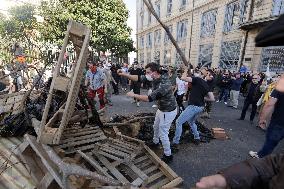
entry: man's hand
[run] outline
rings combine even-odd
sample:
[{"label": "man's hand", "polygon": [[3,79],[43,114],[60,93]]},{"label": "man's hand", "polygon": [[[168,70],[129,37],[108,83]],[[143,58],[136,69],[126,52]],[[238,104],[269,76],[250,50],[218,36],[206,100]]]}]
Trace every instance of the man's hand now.
[{"label": "man's hand", "polygon": [[259,124],[259,127],[265,130],[266,128],[266,123],[267,125],[266,120],[260,120],[258,126]]},{"label": "man's hand", "polygon": [[133,91],[131,91],[126,94],[126,95],[130,97],[134,97],[134,95],[135,95]]},{"label": "man's hand", "polygon": [[212,188],[225,189],[227,185],[225,178],[222,175],[218,174],[216,175],[214,175],[206,177],[201,178],[201,179],[197,184],[196,182],[196,187],[199,189],[208,189]]},{"label": "man's hand", "polygon": [[117,74],[121,76],[122,74],[123,76],[123,71],[120,69],[118,69],[117,72]]}]

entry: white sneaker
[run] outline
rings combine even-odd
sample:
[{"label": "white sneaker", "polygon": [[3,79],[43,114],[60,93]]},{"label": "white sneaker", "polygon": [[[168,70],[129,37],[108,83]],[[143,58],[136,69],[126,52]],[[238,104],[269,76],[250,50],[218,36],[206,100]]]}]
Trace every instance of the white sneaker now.
[{"label": "white sneaker", "polygon": [[155,108],[159,107],[155,104],[151,106],[153,107],[151,108]]},{"label": "white sneaker", "polygon": [[140,107],[140,103],[138,101],[137,103],[137,107]]},{"label": "white sneaker", "polygon": [[224,102],[225,105],[227,105],[227,102]]},{"label": "white sneaker", "polygon": [[216,103],[217,101],[217,103],[221,101],[217,100]]},{"label": "white sneaker", "polygon": [[252,158],[259,158],[258,153],[253,151],[250,151],[249,154]]},{"label": "white sneaker", "polygon": [[132,105],[133,104],[137,102],[134,100],[131,101]]}]

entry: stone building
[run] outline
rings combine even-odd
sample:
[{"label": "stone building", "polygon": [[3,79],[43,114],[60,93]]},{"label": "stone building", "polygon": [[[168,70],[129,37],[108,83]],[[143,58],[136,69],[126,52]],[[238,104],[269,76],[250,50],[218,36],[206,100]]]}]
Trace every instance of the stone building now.
[{"label": "stone building", "polygon": [[[284,72],[284,47],[267,47],[265,48],[255,47],[254,39],[259,32],[268,24],[284,12],[284,0],[152,0],[152,3],[157,13],[161,19],[169,28],[187,58],[194,65],[218,67],[234,70],[238,69],[242,63],[251,70],[256,71],[264,71],[269,63],[271,71],[280,72]],[[138,61],[144,64],[154,61],[166,65],[179,66],[182,62],[174,47],[169,40],[168,36],[144,4],[142,0],[137,0],[137,39]]]}]

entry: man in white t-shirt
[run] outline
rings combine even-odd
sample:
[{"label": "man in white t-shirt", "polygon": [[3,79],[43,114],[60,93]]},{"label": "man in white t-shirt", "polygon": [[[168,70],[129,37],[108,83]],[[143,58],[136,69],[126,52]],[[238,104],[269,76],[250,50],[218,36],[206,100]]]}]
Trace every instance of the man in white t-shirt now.
[{"label": "man in white t-shirt", "polygon": [[188,86],[188,82],[183,81],[180,79],[182,75],[182,73],[180,69],[177,73],[176,84],[175,90],[176,92],[176,100],[179,108],[178,109],[180,114],[185,108],[183,104],[183,98],[187,91]]}]

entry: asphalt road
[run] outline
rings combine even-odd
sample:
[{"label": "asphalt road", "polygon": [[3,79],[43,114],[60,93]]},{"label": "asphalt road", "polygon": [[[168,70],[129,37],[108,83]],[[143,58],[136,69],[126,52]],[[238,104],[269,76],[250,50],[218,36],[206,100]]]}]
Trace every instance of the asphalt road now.
[{"label": "asphalt road", "polygon": [[[265,132],[262,131],[249,123],[249,117],[250,109],[248,111],[246,120],[242,121],[236,120],[240,117],[243,100],[241,96],[241,102],[238,110],[232,109],[228,107],[223,103],[214,103],[212,112],[211,119],[204,120],[208,128],[217,127],[224,128],[231,139],[223,141],[221,140],[213,140],[209,143],[202,143],[198,146],[191,143],[187,143],[181,144],[179,152],[174,155],[174,161],[169,164],[172,169],[185,180],[181,188],[191,188],[201,177],[216,173],[219,170],[232,164],[249,158],[248,153],[250,150],[257,151],[262,147],[265,137]],[[115,115],[127,115],[145,112],[155,112],[157,108],[152,108],[152,103],[140,102],[141,106],[137,108],[135,104],[131,104],[131,99],[122,94],[112,96],[113,106],[108,108],[105,115],[107,119]],[[282,141],[274,151],[274,153],[283,152],[284,148],[284,142]],[[256,123],[257,118],[255,120]]]}]

